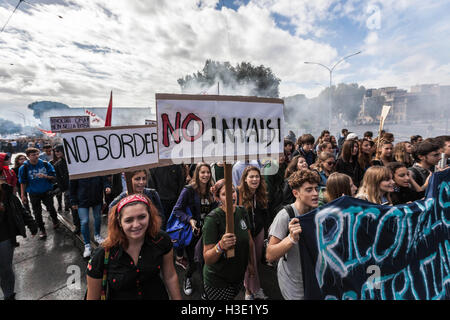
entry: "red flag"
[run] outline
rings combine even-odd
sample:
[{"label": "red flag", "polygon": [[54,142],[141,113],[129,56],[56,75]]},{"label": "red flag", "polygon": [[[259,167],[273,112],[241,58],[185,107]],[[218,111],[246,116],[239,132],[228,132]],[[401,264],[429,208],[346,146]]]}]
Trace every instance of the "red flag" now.
[{"label": "red flag", "polygon": [[50,137],[52,137],[56,136],[56,133],[54,133],[50,130],[45,130],[41,129],[38,127],[39,130],[46,135]]},{"label": "red flag", "polygon": [[105,125],[105,127],[109,127],[111,126],[112,114],[112,91],[111,91],[109,104],[106,116]]}]

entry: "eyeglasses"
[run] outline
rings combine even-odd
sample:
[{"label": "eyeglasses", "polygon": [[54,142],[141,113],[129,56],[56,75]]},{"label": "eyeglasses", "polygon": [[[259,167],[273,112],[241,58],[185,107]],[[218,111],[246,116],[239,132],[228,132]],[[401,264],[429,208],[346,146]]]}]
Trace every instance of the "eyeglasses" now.
[{"label": "eyeglasses", "polygon": [[335,162],[325,162],[330,166],[334,166],[335,164]]}]

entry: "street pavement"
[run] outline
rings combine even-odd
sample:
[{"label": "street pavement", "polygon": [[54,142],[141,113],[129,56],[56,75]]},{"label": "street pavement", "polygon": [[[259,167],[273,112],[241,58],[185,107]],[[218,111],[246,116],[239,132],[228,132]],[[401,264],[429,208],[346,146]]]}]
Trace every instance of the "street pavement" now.
[{"label": "street pavement", "polygon": [[[20,246],[15,249],[13,262],[16,279],[15,291],[17,300],[78,300],[83,299],[86,289],[86,268],[88,259],[83,259],[82,254],[84,246],[81,236],[77,236],[72,233],[74,228],[70,213],[58,213],[63,226],[54,231],[47,212],[43,209],[43,214],[48,236],[46,240],[40,240],[37,236],[33,238],[27,229],[27,238],[17,237]],[[275,268],[260,264],[259,274],[262,288],[267,296],[271,299],[278,300],[282,299],[278,286]],[[200,279],[199,269],[193,274],[193,293],[189,297],[184,294],[182,285],[185,271],[179,266],[175,265],[179,280],[182,297],[187,300],[201,300]],[[107,234],[107,216],[102,216],[101,234],[105,239]],[[91,237],[93,240],[93,217],[91,211],[90,222]],[[244,290],[242,290],[235,300],[244,300]],[[92,241],[91,246],[96,249],[97,244]],[[0,299],[4,299],[1,294]]]},{"label": "street pavement", "polygon": [[[86,281],[85,272],[87,263],[83,259],[70,231],[63,227],[53,231],[51,222],[46,219],[47,232],[48,236],[46,240],[40,240],[37,236],[33,238],[27,229],[27,238],[17,237],[20,246],[15,249],[13,263],[16,281],[15,284],[16,300],[78,300],[83,298],[86,285]],[[69,278],[74,275],[74,284]],[[0,289],[0,299],[3,299],[3,295]]]}]

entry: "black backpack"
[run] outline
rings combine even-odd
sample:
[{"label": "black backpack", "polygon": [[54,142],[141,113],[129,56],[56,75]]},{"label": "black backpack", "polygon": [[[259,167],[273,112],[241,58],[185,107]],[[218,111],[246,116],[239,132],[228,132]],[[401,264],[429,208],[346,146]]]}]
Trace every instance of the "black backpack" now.
[{"label": "black backpack", "polygon": [[[293,209],[291,205],[289,204],[290,205],[285,205],[280,211],[283,209],[285,209],[286,210],[288,214],[290,219],[288,220],[290,220],[295,217],[295,214]],[[286,253],[283,257],[284,261],[287,261],[287,256]]]}]

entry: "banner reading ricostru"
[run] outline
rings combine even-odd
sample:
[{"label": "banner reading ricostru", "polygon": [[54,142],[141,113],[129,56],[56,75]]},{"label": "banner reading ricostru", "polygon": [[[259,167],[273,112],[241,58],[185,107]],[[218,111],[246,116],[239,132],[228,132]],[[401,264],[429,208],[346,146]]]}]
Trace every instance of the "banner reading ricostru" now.
[{"label": "banner reading ricostru", "polygon": [[356,299],[397,300],[412,299],[417,300],[440,299],[450,299],[450,169],[432,175],[425,199],[404,205],[390,206],[375,205],[368,202],[345,196],[300,217],[302,232],[299,243],[306,299]]}]

